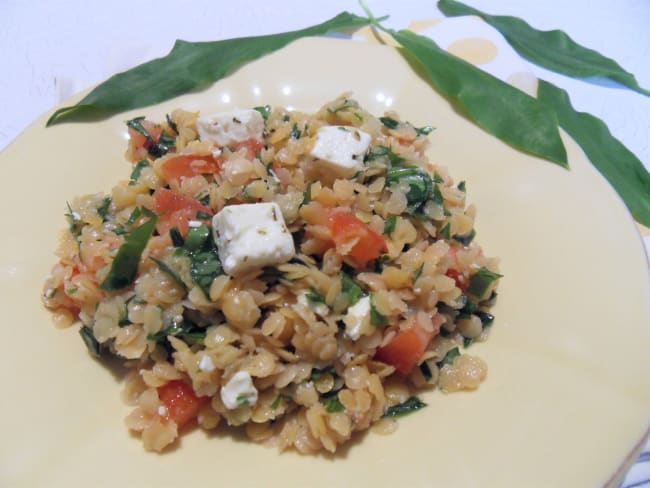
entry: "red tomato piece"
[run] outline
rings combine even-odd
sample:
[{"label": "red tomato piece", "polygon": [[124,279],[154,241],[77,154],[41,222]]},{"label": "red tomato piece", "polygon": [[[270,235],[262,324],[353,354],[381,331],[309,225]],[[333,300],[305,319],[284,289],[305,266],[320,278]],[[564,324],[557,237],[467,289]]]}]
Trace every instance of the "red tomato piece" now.
[{"label": "red tomato piece", "polygon": [[450,268],[446,271],[445,275],[451,278],[455,281],[457,287],[465,292],[467,285],[465,275],[454,268]]},{"label": "red tomato piece", "polygon": [[173,380],[158,388],[158,394],[160,399],[167,409],[167,416],[177,424],[179,429],[188,422],[197,417],[201,407],[207,403],[208,397],[197,397],[191,386],[182,380]]},{"label": "red tomato piece", "polygon": [[348,211],[333,209],[329,211],[328,219],[326,224],[330,229],[334,243],[339,246],[358,238],[357,242],[350,250],[348,255],[356,260],[361,266],[365,266],[368,262],[379,257],[387,248],[383,237]]},{"label": "red tomato piece", "polygon": [[183,177],[190,177],[202,174],[209,174],[218,172],[220,168],[220,161],[216,160],[211,156],[174,155],[163,162],[161,168],[162,175],[165,180],[169,181]]},{"label": "red tomato piece", "polygon": [[250,138],[246,140],[241,142],[240,142],[235,145],[235,150],[238,150],[242,148],[247,148],[247,153],[246,155],[247,159],[252,160],[255,156],[257,152],[261,151],[264,147],[264,143],[254,138]]},{"label": "red tomato piece", "polygon": [[405,376],[409,374],[417,364],[434,334],[415,325],[408,329],[401,331],[387,344],[379,349],[373,358],[391,365],[395,367],[398,374]]},{"label": "red tomato piece", "polygon": [[172,227],[178,227],[182,235],[186,236],[188,229],[188,224],[189,220],[196,220],[196,215],[199,211],[212,214],[210,207],[204,205],[196,199],[182,195],[164,188],[159,188],[153,193],[154,205],[153,211],[159,215],[156,228],[160,235],[165,235]]}]

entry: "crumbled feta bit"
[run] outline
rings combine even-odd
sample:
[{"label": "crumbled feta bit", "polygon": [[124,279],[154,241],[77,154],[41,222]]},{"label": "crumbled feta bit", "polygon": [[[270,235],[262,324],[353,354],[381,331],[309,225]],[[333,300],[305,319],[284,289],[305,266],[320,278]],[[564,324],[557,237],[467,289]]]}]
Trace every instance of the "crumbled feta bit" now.
[{"label": "crumbled feta bit", "polygon": [[200,370],[206,372],[211,372],[215,370],[216,368],[214,364],[209,355],[204,353],[200,360],[198,365]]},{"label": "crumbled feta bit", "polygon": [[345,331],[345,335],[352,340],[357,340],[363,335],[371,335],[373,328],[370,322],[370,315],[371,305],[369,296],[366,296],[359,299],[356,304],[348,308],[347,313],[343,319],[346,327]]},{"label": "crumbled feta bit", "polygon": [[202,224],[202,222],[195,220],[189,220],[188,222],[188,226],[191,228],[197,228],[201,226]]},{"label": "crumbled feta bit", "polygon": [[224,406],[231,410],[245,406],[252,406],[256,404],[258,397],[258,392],[253,384],[252,379],[249,373],[245,371],[237,371],[221,389],[220,394]]},{"label": "crumbled feta bit", "polygon": [[364,168],[363,159],[371,141],[370,135],[356,128],[347,126],[325,126],[318,129],[315,143],[311,151],[311,155],[315,158],[317,158],[333,172],[339,176],[346,177],[350,177]]},{"label": "crumbled feta bit", "polygon": [[159,406],[157,411],[159,416],[164,417],[168,414],[168,409],[164,406],[160,405],[162,406]]},{"label": "crumbled feta bit", "polygon": [[247,109],[243,110],[234,110],[230,112],[222,112],[197,118],[197,129],[201,140],[206,141],[211,141],[222,147],[230,144],[244,141],[251,138],[261,140],[264,128],[264,120],[260,113],[253,109]]},{"label": "crumbled feta bit", "polygon": [[230,275],[236,275],[255,268],[286,262],[295,255],[294,241],[286,226],[281,210],[277,203],[265,203],[243,204],[226,206],[213,217],[213,235],[224,271]]}]

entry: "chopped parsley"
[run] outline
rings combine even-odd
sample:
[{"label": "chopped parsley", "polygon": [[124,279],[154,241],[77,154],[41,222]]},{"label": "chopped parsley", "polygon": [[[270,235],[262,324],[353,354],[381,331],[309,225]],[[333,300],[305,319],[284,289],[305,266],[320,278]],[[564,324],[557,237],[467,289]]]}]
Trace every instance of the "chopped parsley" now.
[{"label": "chopped parsley", "polygon": [[[426,202],[433,196],[433,200],[436,201],[435,189],[437,185],[432,186],[432,181],[430,176],[425,172],[417,167],[405,166],[391,166],[386,173],[386,186],[391,186],[400,183],[406,183],[409,189],[406,194],[407,204],[407,211],[412,214],[420,213]],[[442,203],[442,195],[440,195],[440,203]]]},{"label": "chopped parsley", "polygon": [[86,346],[88,351],[93,357],[97,358],[101,357],[100,345],[93,333],[92,329],[86,326],[84,326],[79,329],[79,333],[82,339]]},{"label": "chopped parsley", "polygon": [[390,117],[380,117],[379,119],[382,123],[385,126],[390,129],[396,129],[400,122]]},{"label": "chopped parsley", "polygon": [[171,269],[171,267],[164,262],[150,255],[150,259],[158,265],[159,269],[172,278],[175,283],[178,284],[185,292],[189,291],[186,285],[180,277],[175,271]]},{"label": "chopped parsley", "polygon": [[358,285],[356,281],[347,274],[341,270],[340,276],[341,282],[341,293],[346,296],[347,306],[351,306],[357,303],[363,294],[362,288]]},{"label": "chopped parsley", "polygon": [[268,118],[271,113],[272,109],[270,105],[266,105],[262,106],[258,106],[254,107],[254,110],[258,111],[262,116],[265,121],[269,119]]},{"label": "chopped parsley", "polygon": [[413,275],[413,283],[416,283],[419,278],[423,272],[424,262],[420,264],[420,265],[415,271]]},{"label": "chopped parsley", "polygon": [[397,405],[392,406],[387,409],[383,417],[398,417],[409,414],[418,410],[428,405],[413,395],[404,402]]},{"label": "chopped parsley", "polygon": [[454,360],[457,356],[460,356],[460,352],[458,348],[459,347],[454,347],[447,352],[442,360],[436,364],[440,368],[441,368],[445,365],[450,364],[452,364]]},{"label": "chopped parsley", "polygon": [[158,140],[154,140],[154,139],[142,123],[145,119],[145,116],[140,116],[126,122],[127,126],[144,136],[146,139],[144,146],[152,157],[158,158],[169,152],[169,150],[175,147],[175,138],[171,136],[163,131],[158,138]]},{"label": "chopped parsley", "polygon": [[470,294],[480,298],[483,296],[491,284],[503,276],[490,270],[485,267],[481,267],[478,271],[471,276],[467,291]]},{"label": "chopped parsley", "polygon": [[143,169],[150,166],[149,162],[146,160],[139,160],[135,165],[131,173],[130,177],[129,186],[135,185],[137,181],[141,175]]},{"label": "chopped parsley", "polygon": [[396,215],[392,215],[385,221],[383,233],[389,236],[394,232],[396,225],[397,220],[397,216]]},{"label": "chopped parsley", "polygon": [[106,217],[108,213],[108,210],[112,201],[112,197],[108,196],[103,199],[101,205],[97,208],[97,212],[104,222],[106,221]]},{"label": "chopped parsley", "polygon": [[374,294],[370,292],[370,321],[372,325],[382,327],[389,325],[389,321],[385,315],[378,311],[374,303]]}]

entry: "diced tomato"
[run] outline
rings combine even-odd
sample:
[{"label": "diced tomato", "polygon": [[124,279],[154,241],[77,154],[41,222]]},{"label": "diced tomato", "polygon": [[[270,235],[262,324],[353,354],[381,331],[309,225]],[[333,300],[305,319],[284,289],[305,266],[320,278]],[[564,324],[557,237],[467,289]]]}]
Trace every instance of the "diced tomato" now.
[{"label": "diced tomato", "polygon": [[[147,153],[148,145],[150,144],[145,136],[139,132],[129,127],[128,131],[130,139],[129,140],[129,144],[135,151],[144,150],[139,152]],[[141,123],[143,127],[151,136],[154,142],[157,142],[162,131],[158,125],[148,120],[143,120]]]},{"label": "diced tomato", "polygon": [[466,290],[467,284],[464,274],[453,268],[449,268],[446,272],[445,275],[454,280],[458,288],[464,291]]},{"label": "diced tomato", "polygon": [[220,161],[215,159],[211,156],[174,155],[163,162],[161,167],[161,171],[164,179],[169,182],[169,181],[183,177],[190,177],[202,174],[207,174],[216,173],[220,168]]},{"label": "diced tomato", "polygon": [[177,227],[182,235],[186,235],[188,230],[188,224],[189,220],[196,220],[196,215],[199,211],[212,214],[210,207],[204,205],[196,199],[182,195],[164,188],[159,188],[153,193],[154,205],[153,211],[159,215],[156,228],[160,235],[165,235],[172,227]]},{"label": "diced tomato", "polygon": [[247,148],[247,153],[246,155],[247,159],[252,160],[255,156],[257,152],[261,151],[264,147],[264,143],[254,138],[250,138],[246,140],[241,142],[240,142],[235,145],[235,150],[238,150],[242,148]]},{"label": "diced tomato", "polygon": [[407,329],[401,331],[387,344],[379,349],[375,354],[374,359],[391,365],[395,367],[398,374],[406,376],[415,368],[432,338],[438,333],[441,322],[441,317],[438,313],[432,321],[434,326],[433,328],[425,328],[416,321],[412,326]]},{"label": "diced tomato", "polygon": [[347,211],[336,209],[331,209],[328,213],[327,222],[324,224],[330,229],[334,243],[339,246],[358,238],[357,242],[350,250],[348,255],[356,260],[361,266],[365,266],[368,262],[379,257],[387,249],[385,241],[383,237],[351,213]]},{"label": "diced tomato", "polygon": [[184,381],[180,380],[173,380],[158,388],[158,394],[160,399],[167,409],[167,416],[177,424],[179,429],[188,422],[197,417],[200,410],[208,401],[208,397],[198,397],[194,392],[191,386]]}]

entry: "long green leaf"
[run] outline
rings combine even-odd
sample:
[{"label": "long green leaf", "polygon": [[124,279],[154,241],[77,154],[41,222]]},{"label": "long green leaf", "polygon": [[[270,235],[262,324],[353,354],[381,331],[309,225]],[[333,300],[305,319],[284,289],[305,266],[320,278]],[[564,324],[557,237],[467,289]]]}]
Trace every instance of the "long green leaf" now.
[{"label": "long green leaf", "polygon": [[156,223],[157,217],[153,216],[151,219],[132,231],[126,238],[124,242],[120,247],[112,263],[108,274],[101,284],[101,288],[108,291],[121,289],[133,282],[136,276],[141,256],[153,232]]},{"label": "long green leaf", "polygon": [[591,114],[574,111],[567,92],[546,81],[540,79],[538,87],[538,98],[556,111],[561,126],[581,147],[591,162],[610,183],[621,197],[636,220],[646,226],[650,226],[650,175],[639,159],[612,135],[604,122]]},{"label": "long green leaf", "polygon": [[395,31],[390,29],[384,29],[404,47],[406,57],[416,60],[421,71],[428,82],[454,105],[459,108],[472,120],[486,131],[519,150],[541,157],[568,168],[566,152],[558,131],[558,121],[554,111],[538,100],[530,96],[457,57],[450,54],[440,48],[430,39],[406,30]]},{"label": "long green leaf", "polygon": [[285,33],[208,42],[190,42],[178,40],[169,54],[113,76],[93,90],[76,105],[59,109],[47,121],[47,126],[66,121],[97,120],[124,111],[154,104],[183,94],[195,89],[203,88],[227,75],[244,64],[283,47],[301,37],[322,35],[328,32],[358,28],[369,23],[368,19],[347,12],[343,12],[330,20],[304,29]]},{"label": "long green leaf", "polygon": [[445,15],[450,16],[475,15],[480,17],[486,22],[496,28],[507,40],[517,52],[530,61],[553,71],[577,78],[604,77],[622,84],[639,93],[650,95],[650,90],[640,87],[634,75],[621,67],[616,61],[577,43],[562,30],[540,31],[535,29],[522,19],[510,16],[493,16],[454,0],[439,0],[438,7]]}]

